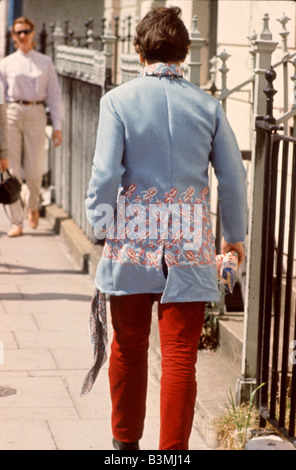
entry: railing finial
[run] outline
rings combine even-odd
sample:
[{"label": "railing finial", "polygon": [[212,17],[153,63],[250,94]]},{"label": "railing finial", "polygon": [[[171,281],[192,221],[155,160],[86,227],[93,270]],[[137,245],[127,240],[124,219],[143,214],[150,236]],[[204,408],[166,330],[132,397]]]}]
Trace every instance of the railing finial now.
[{"label": "railing finial", "polygon": [[290,33],[287,29],[286,26],[287,22],[291,20],[284,12],[281,17],[276,20],[282,25],[282,31],[279,32],[279,33],[282,38],[282,42],[283,56],[286,56],[288,53],[287,42],[287,38]]},{"label": "railing finial", "polygon": [[291,18],[287,17],[287,15],[283,12],[281,17],[276,20],[279,22],[280,22],[283,28],[283,30],[286,30],[286,26],[287,22],[291,20]]},{"label": "railing finial", "polygon": [[191,37],[200,38],[201,36],[201,34],[198,28],[198,19],[197,15],[194,15],[192,19],[192,26],[191,33]]},{"label": "railing finial", "polygon": [[[221,72],[222,79],[221,94],[222,94],[228,90],[227,85],[227,74],[229,71],[228,67],[226,66],[226,62],[231,56],[231,55],[227,53],[225,49],[217,56],[221,59],[223,65],[219,68],[220,74]],[[226,99],[222,99],[222,106],[225,112],[226,110]]]},{"label": "railing finial", "polygon": [[217,63],[217,57],[215,56],[211,58],[209,62],[210,64],[210,68],[209,72],[210,76],[211,84],[210,90],[212,95],[215,96],[215,95],[218,90],[218,89],[216,86]]},{"label": "railing finial", "polygon": [[271,65],[270,68],[266,70],[265,77],[268,83],[268,85],[266,89],[264,89],[264,92],[267,98],[266,99],[266,114],[264,118],[264,121],[270,124],[275,124],[276,120],[273,115],[273,99],[274,95],[278,92],[274,89],[273,82],[276,78],[277,75],[275,71]]},{"label": "railing finial", "polygon": [[263,28],[260,34],[260,39],[267,40],[272,40],[272,35],[269,29],[269,14],[267,13],[265,13],[263,19]]},{"label": "railing finial", "polygon": [[253,71],[255,69],[256,59],[256,43],[255,43],[257,38],[257,34],[255,30],[246,38],[248,38],[251,44],[251,48],[249,52],[252,58],[253,68],[252,66]]},{"label": "railing finial", "polygon": [[59,24],[59,22],[57,22],[55,26],[54,30],[52,34],[54,42],[55,47],[57,47],[59,45],[64,44],[64,34]]}]

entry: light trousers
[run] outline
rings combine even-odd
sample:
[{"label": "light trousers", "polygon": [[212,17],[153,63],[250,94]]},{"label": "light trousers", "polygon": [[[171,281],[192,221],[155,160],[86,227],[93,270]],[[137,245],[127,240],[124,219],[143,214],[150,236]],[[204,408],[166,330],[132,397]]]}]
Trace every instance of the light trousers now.
[{"label": "light trousers", "polygon": [[137,295],[110,296],[111,314],[114,333],[110,357],[109,376],[112,406],[112,426],[113,436],[118,440],[124,442],[136,442],[140,440],[143,433],[146,408],[146,403],[148,368],[148,351],[153,301],[158,301],[158,309],[159,329],[162,360],[162,370],[160,400],[160,429],[159,450],[173,449],[178,450],[188,450],[189,440],[192,428],[197,391],[196,374],[196,365],[199,341],[204,320],[205,304],[201,302],[160,304],[161,295],[155,294],[135,294]]},{"label": "light trousers", "polygon": [[[43,105],[24,105],[16,103],[10,103],[7,107],[8,130],[9,160],[10,166],[14,171],[15,175],[21,180],[24,178],[29,190],[28,200],[26,201],[26,205],[30,211],[38,209],[41,184],[44,167],[46,135],[45,133],[46,119],[46,113]],[[18,201],[10,206],[11,219],[13,224],[22,226],[24,216],[22,207],[20,201]]]}]

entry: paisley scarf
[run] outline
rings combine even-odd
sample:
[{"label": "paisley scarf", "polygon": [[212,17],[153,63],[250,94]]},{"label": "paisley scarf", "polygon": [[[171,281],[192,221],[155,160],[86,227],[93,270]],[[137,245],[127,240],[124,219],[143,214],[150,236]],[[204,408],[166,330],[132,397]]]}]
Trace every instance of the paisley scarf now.
[{"label": "paisley scarf", "polygon": [[181,67],[176,64],[155,63],[147,66],[146,66],[140,74],[140,78],[142,76],[154,76],[160,78],[164,77],[171,78],[183,78],[183,72],[181,68]]}]

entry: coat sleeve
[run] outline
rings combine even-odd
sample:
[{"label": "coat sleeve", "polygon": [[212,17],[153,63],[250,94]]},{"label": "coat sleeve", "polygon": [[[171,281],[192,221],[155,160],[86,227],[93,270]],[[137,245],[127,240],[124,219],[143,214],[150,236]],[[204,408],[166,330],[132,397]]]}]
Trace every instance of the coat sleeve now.
[{"label": "coat sleeve", "polygon": [[212,144],[211,161],[215,171],[218,181],[218,194],[223,234],[226,241],[230,243],[235,243],[244,241],[246,234],[247,206],[246,175],[246,171],[244,167],[240,150],[237,141],[224,112],[220,104],[218,104],[216,118],[216,130]]},{"label": "coat sleeve", "polygon": [[124,127],[119,115],[116,111],[111,99],[107,94],[100,100],[100,113],[95,153],[93,161],[92,172],[85,204],[87,217],[90,224],[95,227],[102,213],[101,209],[108,208],[114,211],[116,204],[118,191],[121,181],[121,177],[124,172],[123,160],[124,146]]}]

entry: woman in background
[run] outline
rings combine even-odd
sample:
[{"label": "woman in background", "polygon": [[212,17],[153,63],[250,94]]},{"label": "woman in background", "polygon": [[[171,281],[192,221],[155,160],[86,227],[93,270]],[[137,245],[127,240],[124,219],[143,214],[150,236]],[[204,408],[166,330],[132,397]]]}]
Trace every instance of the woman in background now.
[{"label": "woman in background", "polygon": [[[9,156],[10,164],[16,176],[22,181],[22,166],[24,171],[24,177],[29,190],[29,195],[27,203],[28,218],[32,228],[37,228],[39,220],[39,200],[44,164],[46,135],[45,133],[46,121],[45,104],[49,107],[53,124],[53,141],[55,146],[61,145],[62,139],[61,125],[62,121],[62,108],[61,95],[56,72],[50,58],[34,50],[35,27],[33,22],[27,18],[21,17],[14,21],[12,29],[12,35],[17,51],[3,59],[0,63],[0,80],[3,84],[7,103],[7,113]],[[19,201],[10,206],[12,227],[7,236],[14,237],[22,235],[24,214],[21,202]]]}]

